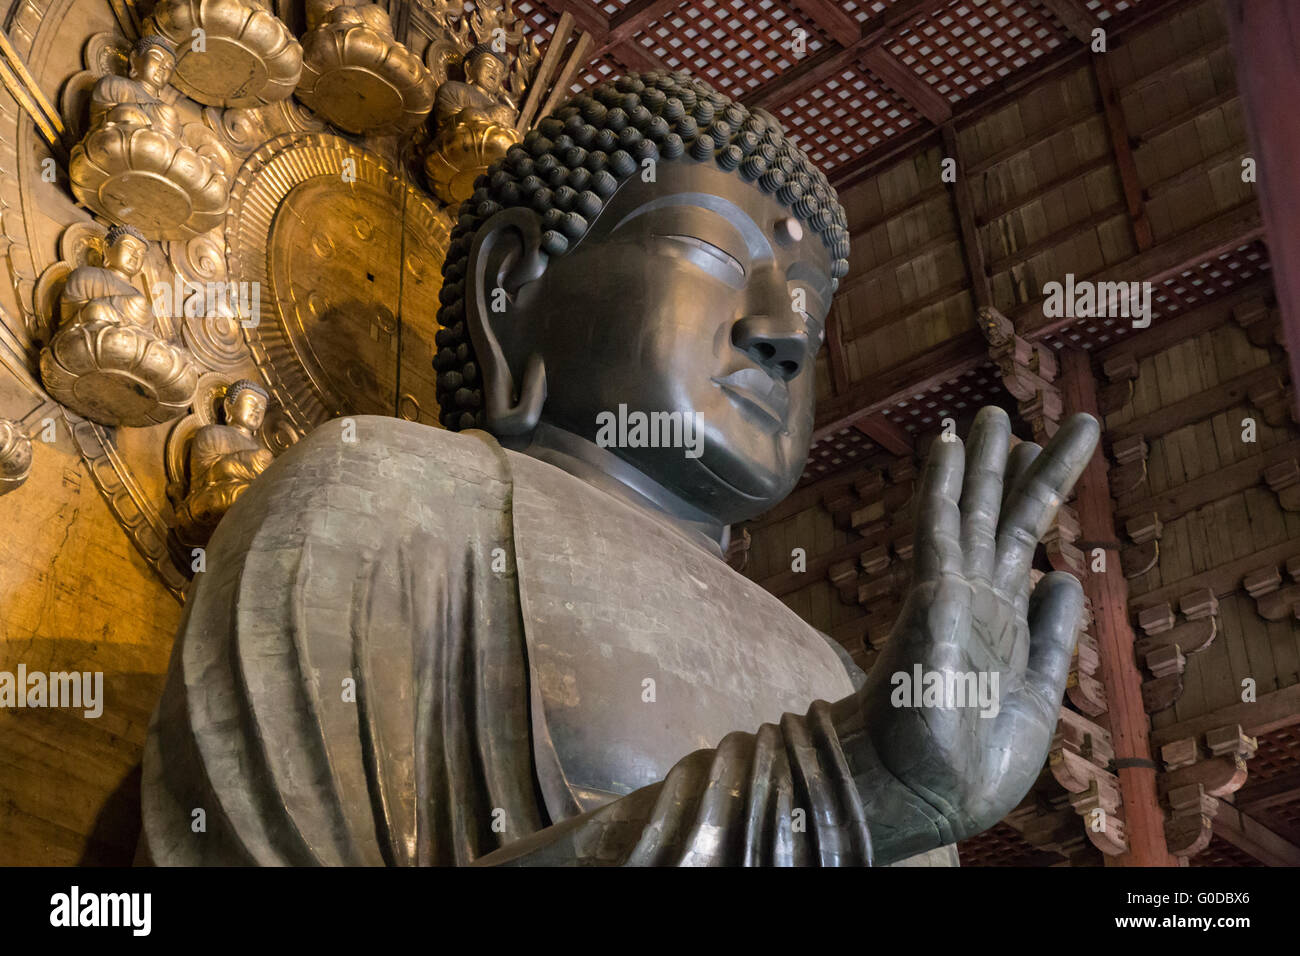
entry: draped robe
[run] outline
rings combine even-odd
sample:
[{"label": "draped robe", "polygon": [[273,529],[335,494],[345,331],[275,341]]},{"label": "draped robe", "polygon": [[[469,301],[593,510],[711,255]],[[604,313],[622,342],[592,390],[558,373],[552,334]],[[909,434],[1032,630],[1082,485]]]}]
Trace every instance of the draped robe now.
[{"label": "draped robe", "polygon": [[554,467],[504,450],[483,432],[455,434],[392,419],[360,417],[352,443],[338,421],[327,423],[276,461],[235,504],[210,541],[205,568],[189,595],[165,690],[151,725],[144,762],[142,861],[162,864],[526,865],[871,865],[871,844],[862,800],[825,703],[852,693],[847,655],[765,592],[654,518]]}]

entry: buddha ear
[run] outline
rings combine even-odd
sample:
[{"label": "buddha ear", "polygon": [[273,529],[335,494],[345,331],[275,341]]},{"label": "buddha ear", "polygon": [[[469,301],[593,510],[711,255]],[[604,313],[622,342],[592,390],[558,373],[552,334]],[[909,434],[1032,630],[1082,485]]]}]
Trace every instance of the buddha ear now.
[{"label": "buddha ear", "polygon": [[[514,299],[523,286],[543,276],[549,259],[541,247],[541,228],[535,213],[526,208],[514,207],[495,213],[477,232],[468,260],[465,296],[466,324],[478,363],[483,385],[485,428],[496,436],[522,436],[531,433],[537,424],[547,395],[546,369],[540,353],[521,354],[517,346],[507,352],[502,343],[521,338],[518,323],[524,320],[514,307]],[[520,374],[520,384],[516,392],[516,373]]]}]

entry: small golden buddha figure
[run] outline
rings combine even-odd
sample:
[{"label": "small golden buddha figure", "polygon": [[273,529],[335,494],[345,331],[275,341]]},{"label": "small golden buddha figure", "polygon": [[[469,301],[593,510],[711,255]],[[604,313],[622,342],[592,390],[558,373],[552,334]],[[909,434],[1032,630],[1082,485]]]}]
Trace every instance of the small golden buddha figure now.
[{"label": "small golden buddha figure", "polygon": [[191,404],[198,381],[197,369],[185,351],[159,337],[153,329],[153,315],[147,298],[131,281],[141,270],[149,244],[140,231],[128,225],[110,228],[102,266],[83,265],[70,272],[60,297],[58,327],[41,356],[42,379],[52,397],[100,425],[147,426],[177,417]]},{"label": "small golden buddha figure", "polygon": [[190,484],[188,493],[177,509],[178,536],[187,544],[204,544],[220,520],[256,477],[268,467],[274,457],[254,436],[264,419],[268,403],[268,393],[259,385],[246,379],[231,383],[226,392],[223,404],[225,424],[209,424],[198,429],[191,441],[188,454]]},{"label": "small golden buddha figure", "polygon": [[223,166],[185,144],[179,114],[162,96],[177,61],[171,43],[161,36],[142,36],[131,51],[129,76],[106,75],[96,83],[91,98],[89,131],[70,157],[70,176],[74,194],[83,205],[117,223],[133,225],[151,239],[187,239],[219,225],[226,211],[229,183]]},{"label": "small golden buddha figure", "polygon": [[508,69],[506,59],[494,50],[490,43],[480,43],[465,54],[463,62],[465,81],[448,80],[440,86],[434,100],[435,137],[425,158],[426,173],[437,196],[450,204],[460,202],[472,194],[474,180],[522,138],[513,126],[518,114],[508,101],[504,85]]}]

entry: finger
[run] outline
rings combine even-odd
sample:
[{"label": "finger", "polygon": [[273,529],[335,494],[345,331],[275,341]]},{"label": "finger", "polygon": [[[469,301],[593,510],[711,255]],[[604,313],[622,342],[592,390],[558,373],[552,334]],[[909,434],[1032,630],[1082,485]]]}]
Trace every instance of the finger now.
[{"label": "finger", "polygon": [[1064,692],[1084,603],[1083,589],[1077,579],[1067,572],[1056,571],[1045,575],[1034,590],[1029,601],[1028,620],[1030,631],[1030,646],[1024,683],[1051,704],[1059,703]]},{"label": "finger", "polygon": [[1004,470],[1007,463],[1011,430],[1009,418],[1004,410],[995,406],[985,406],[976,415],[967,444],[962,493],[960,502],[961,522],[961,544],[966,575],[973,580],[989,581],[994,567],[996,551],[996,534],[1001,502]]},{"label": "finger", "polygon": [[997,559],[993,580],[995,588],[1010,591],[1021,586],[1030,566],[1035,548],[1090,458],[1096,445],[1100,429],[1095,419],[1085,414],[1075,414],[1063,423],[1053,438],[1029,466],[1011,495],[1001,516],[997,536]]},{"label": "finger", "polygon": [[917,581],[929,580],[943,573],[960,573],[962,569],[960,542],[960,513],[958,504],[964,469],[964,457],[962,442],[954,436],[949,441],[940,436],[933,441],[921,482],[915,519],[914,572]]},{"label": "finger", "polygon": [[1038,456],[1042,450],[1041,446],[1033,442],[1022,441],[1010,450],[1003,480],[1003,496],[999,514],[1005,511],[1007,502],[1026,472],[1029,466]]}]

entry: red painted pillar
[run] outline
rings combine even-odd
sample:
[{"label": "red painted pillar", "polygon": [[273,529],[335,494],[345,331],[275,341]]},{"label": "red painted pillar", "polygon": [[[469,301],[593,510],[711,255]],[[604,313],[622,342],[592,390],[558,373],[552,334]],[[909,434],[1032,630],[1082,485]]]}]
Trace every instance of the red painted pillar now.
[{"label": "red painted pillar", "polygon": [[1300,181],[1295,170],[1300,151],[1300,124],[1295,115],[1300,99],[1300,5],[1293,0],[1228,0],[1227,9],[1235,67],[1257,170],[1257,185],[1278,302],[1281,310],[1293,383],[1300,383]]},{"label": "red painted pillar", "polygon": [[[1077,483],[1075,503],[1085,555],[1089,558],[1093,546],[1105,546],[1107,564],[1105,573],[1087,573],[1082,584],[1093,609],[1093,628],[1101,664],[1099,676],[1106,692],[1108,708],[1106,718],[1112,739],[1130,849],[1125,855],[1105,858],[1108,865],[1131,866],[1177,866],[1177,860],[1168,853],[1163,826],[1164,814],[1157,797],[1156,772],[1149,739],[1150,725],[1141,696],[1141,678],[1133,651],[1134,635],[1129,616],[1127,583],[1123,575],[1108,479],[1108,463],[1100,446]],[[1101,420],[1089,354],[1071,349],[1061,353],[1061,373],[1058,381],[1066,413],[1086,412]]]}]

